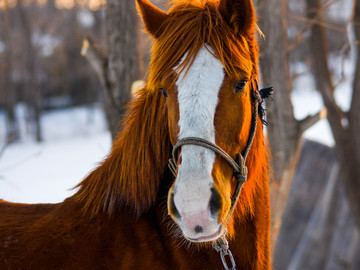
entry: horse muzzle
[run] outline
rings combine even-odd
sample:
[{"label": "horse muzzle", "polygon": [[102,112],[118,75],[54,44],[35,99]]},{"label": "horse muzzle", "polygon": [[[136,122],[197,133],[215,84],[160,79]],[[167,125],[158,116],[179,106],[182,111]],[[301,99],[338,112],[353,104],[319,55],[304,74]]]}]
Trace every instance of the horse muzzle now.
[{"label": "horse muzzle", "polygon": [[185,193],[178,190],[175,192],[171,191],[169,197],[168,204],[169,214],[179,226],[185,238],[193,242],[206,242],[215,240],[223,234],[224,230],[222,224],[218,222],[222,204],[221,196],[215,187],[211,187],[204,190],[204,189],[189,193]]}]

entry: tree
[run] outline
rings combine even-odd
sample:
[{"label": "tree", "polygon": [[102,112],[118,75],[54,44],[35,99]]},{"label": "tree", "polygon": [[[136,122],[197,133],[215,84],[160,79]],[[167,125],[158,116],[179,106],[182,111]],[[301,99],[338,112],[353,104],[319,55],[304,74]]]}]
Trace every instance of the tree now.
[{"label": "tree", "polygon": [[106,94],[104,106],[109,127],[112,134],[113,140],[118,132],[120,116],[124,113],[124,106],[129,102],[131,85],[134,81],[138,79],[139,75],[138,36],[138,28],[135,1],[129,1],[107,0],[106,26],[108,53],[106,57],[90,38],[85,41],[83,49],[83,55],[86,55],[92,65],[95,69],[101,81]]},{"label": "tree", "polygon": [[13,85],[12,79],[13,67],[12,58],[13,56],[10,31],[10,23],[8,11],[8,1],[7,0],[3,1],[5,6],[3,12],[3,39],[5,46],[5,53],[4,51],[2,70],[3,75],[2,86],[4,98],[4,106],[6,115],[7,129],[7,133],[6,144],[8,144],[19,139],[19,129],[18,124],[15,113],[16,96],[16,92]]},{"label": "tree", "polygon": [[24,6],[24,0],[19,0],[16,6],[17,14],[18,12],[19,21],[22,30],[23,44],[24,69],[24,94],[26,103],[28,108],[29,118],[29,123],[33,133],[35,137],[38,142],[42,141],[41,127],[40,120],[41,112],[42,108],[41,103],[41,89],[39,83],[37,79],[37,68],[38,54],[32,39],[33,35],[31,26],[31,22],[29,18],[28,13]]},{"label": "tree", "polygon": [[312,58],[317,60],[311,62],[311,66],[316,83],[316,87],[323,99],[324,103],[328,110],[328,118],[335,141],[335,150],[338,161],[341,167],[341,174],[350,208],[358,228],[360,231],[360,214],[359,210],[360,204],[360,137],[358,133],[360,129],[360,26],[360,2],[354,0],[354,14],[353,14],[355,41],[354,47],[356,47],[357,53],[357,57],[355,63],[355,70],[353,82],[353,91],[352,95],[351,106],[348,112],[344,112],[337,104],[334,95],[335,86],[329,68],[328,60],[327,31],[324,26],[325,18],[324,11],[320,0],[306,0],[307,8],[307,17],[312,23],[310,42]]}]

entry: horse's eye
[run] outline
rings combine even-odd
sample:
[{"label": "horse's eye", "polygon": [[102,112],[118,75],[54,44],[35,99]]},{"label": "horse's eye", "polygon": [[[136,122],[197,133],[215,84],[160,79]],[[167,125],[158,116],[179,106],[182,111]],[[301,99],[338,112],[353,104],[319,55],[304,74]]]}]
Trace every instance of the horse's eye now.
[{"label": "horse's eye", "polygon": [[247,83],[247,81],[245,80],[241,80],[237,82],[236,82],[234,86],[234,89],[235,93],[239,93],[243,91]]},{"label": "horse's eye", "polygon": [[163,95],[166,97],[168,97],[168,96],[167,92],[165,88],[160,88],[160,90],[161,90]]}]

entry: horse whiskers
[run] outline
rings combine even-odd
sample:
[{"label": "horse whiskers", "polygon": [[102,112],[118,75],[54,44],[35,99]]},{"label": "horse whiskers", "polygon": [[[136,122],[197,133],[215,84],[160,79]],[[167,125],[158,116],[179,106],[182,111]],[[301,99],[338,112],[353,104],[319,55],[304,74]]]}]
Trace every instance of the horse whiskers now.
[{"label": "horse whiskers", "polygon": [[[180,248],[183,246],[187,245],[189,243],[190,242],[186,240],[183,236],[181,232],[180,232],[176,239],[178,241],[174,241],[176,242],[176,246]],[[188,248],[187,246],[185,247]]]},{"label": "horse whiskers", "polygon": [[179,229],[176,223],[172,221],[169,221],[167,225],[167,228],[170,233],[172,232],[170,231],[173,231],[177,229]]},{"label": "horse whiskers", "polygon": [[211,242],[205,242],[195,243],[190,241],[184,237],[182,232],[180,228],[176,223],[171,220],[167,223],[168,235],[172,236],[175,240],[176,246],[180,248],[180,247],[185,246],[188,251],[199,251],[200,249],[207,248],[211,248]]},{"label": "horse whiskers", "polygon": [[167,227],[168,231],[168,235],[174,238],[177,246],[180,247],[187,243],[188,241],[183,235],[182,231],[181,230],[176,223],[171,220],[171,221],[168,222]]},{"label": "horse whiskers", "polygon": [[167,197],[164,197],[164,200],[157,205],[161,208],[162,216],[162,222],[167,222],[172,221],[172,220],[168,214],[167,209]]},{"label": "horse whiskers", "polygon": [[165,214],[166,212],[167,214],[167,207],[168,197],[166,196],[161,197],[163,198],[159,198],[160,203],[159,201],[158,206],[161,207]]}]

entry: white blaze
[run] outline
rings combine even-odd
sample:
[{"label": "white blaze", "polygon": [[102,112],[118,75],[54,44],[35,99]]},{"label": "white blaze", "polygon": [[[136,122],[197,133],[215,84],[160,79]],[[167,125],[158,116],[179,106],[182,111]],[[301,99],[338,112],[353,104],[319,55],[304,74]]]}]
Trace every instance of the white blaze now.
[{"label": "white blaze", "polygon": [[[180,73],[176,83],[178,90],[179,116],[179,139],[187,137],[199,137],[215,143],[215,130],[214,123],[215,113],[218,102],[218,95],[225,76],[223,66],[219,60],[211,53],[208,50],[212,51],[208,45],[208,49],[203,46],[199,51],[193,63],[186,74],[187,67]],[[179,211],[181,216],[191,217],[192,216],[199,218],[199,213],[205,223],[204,219],[211,218],[209,207],[209,202],[211,195],[210,187],[212,186],[213,180],[211,175],[215,158],[215,153],[205,148],[193,145],[186,145],[181,147],[181,154],[182,160],[178,170],[177,179],[175,185],[175,191],[174,202]]]}]

